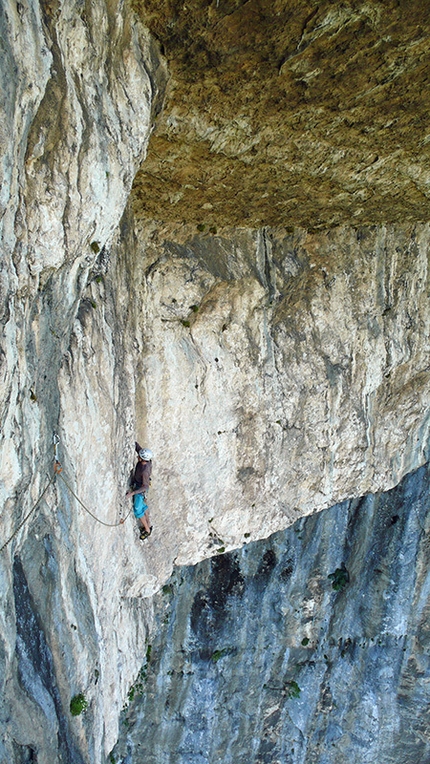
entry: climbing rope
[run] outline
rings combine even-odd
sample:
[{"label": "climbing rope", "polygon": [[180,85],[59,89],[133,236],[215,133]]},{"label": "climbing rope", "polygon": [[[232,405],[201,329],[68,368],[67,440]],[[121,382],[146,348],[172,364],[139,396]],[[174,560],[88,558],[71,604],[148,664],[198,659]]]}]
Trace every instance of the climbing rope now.
[{"label": "climbing rope", "polygon": [[9,538],[0,548],[0,553],[4,550],[16,535],[35,510],[43,498],[46,492],[55,479],[56,475],[55,471],[53,476],[52,476],[37,500],[28,514],[24,518]]},{"label": "climbing rope", "polygon": [[76,494],[68,482],[64,477],[59,470],[58,475],[65,484],[71,493],[78,502],[87,513],[91,516],[98,522],[107,527],[117,527],[120,525],[124,524],[127,519],[131,513],[131,509],[126,516],[126,517],[115,523],[107,523],[99,518],[89,510],[86,506]]},{"label": "climbing rope", "polygon": [[107,527],[117,527],[125,523],[125,522],[131,513],[131,509],[126,517],[115,523],[107,523],[99,518],[90,510],[86,506],[76,494],[62,473],[62,467],[58,459],[58,453],[57,451],[60,438],[55,432],[53,436],[54,452],[54,472],[59,476],[76,500],[89,515],[98,522]]},{"label": "climbing rope", "polygon": [[62,466],[58,459],[57,450],[60,439],[55,433],[53,437],[54,453],[54,471],[52,476],[48,481],[44,489],[31,509],[8,539],[0,548],[0,553],[5,549],[30,517],[40,503],[51,484],[55,481],[56,477],[60,477],[68,489],[84,510],[98,522],[107,527],[117,527],[125,523],[131,513],[131,508],[125,518],[120,519],[118,523],[107,523],[99,518],[92,512],[86,506],[76,494],[62,473]]}]

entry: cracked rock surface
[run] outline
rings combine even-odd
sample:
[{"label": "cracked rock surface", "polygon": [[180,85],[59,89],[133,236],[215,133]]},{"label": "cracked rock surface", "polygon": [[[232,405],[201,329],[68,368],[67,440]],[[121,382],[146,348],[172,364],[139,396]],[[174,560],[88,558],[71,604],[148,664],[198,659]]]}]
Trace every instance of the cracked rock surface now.
[{"label": "cracked rock surface", "polygon": [[[138,613],[127,598],[127,574],[112,559],[122,560],[124,551],[109,545],[110,578],[104,578],[101,549],[106,547],[106,534],[98,533],[99,547],[91,547],[76,513],[78,505],[60,477],[50,486],[53,459],[52,432],[59,431],[66,401],[61,390],[62,367],[76,348],[72,335],[76,314],[85,312],[81,300],[94,271],[102,273],[137,169],[144,156],[155,110],[158,84],[162,90],[161,64],[149,34],[122,3],[41,2],[27,0],[0,4],[1,63],[0,142],[0,230],[2,253],[0,272],[0,406],[1,588],[0,629],[0,761],[16,764],[32,761],[39,764],[99,762],[105,747],[115,743],[118,714],[130,682],[140,664],[135,645],[144,645],[150,615],[144,606]],[[85,501],[92,501],[84,481],[76,485],[79,452],[67,454],[63,436],[59,454],[64,466],[63,476]],[[93,445],[90,421],[94,424],[94,439],[106,425],[94,408],[79,436],[88,461]],[[70,716],[70,698],[84,692],[89,705],[85,719]],[[84,348],[78,349],[79,358],[85,363]],[[131,414],[124,426],[133,430]],[[97,510],[107,520],[103,503]],[[94,485],[94,471],[87,480]]]},{"label": "cracked rock surface", "polygon": [[246,538],[262,538],[294,521],[297,517],[329,506],[346,498],[392,487],[403,475],[424,462],[428,436],[428,225],[413,227],[342,228],[312,235],[300,230],[291,235],[281,229],[192,236],[181,241],[148,237],[141,256],[146,275],[142,282],[144,346],[141,362],[148,437],[159,457],[153,483],[157,518],[169,517],[164,544],[177,544],[176,564],[193,562],[218,548],[240,546]]}]

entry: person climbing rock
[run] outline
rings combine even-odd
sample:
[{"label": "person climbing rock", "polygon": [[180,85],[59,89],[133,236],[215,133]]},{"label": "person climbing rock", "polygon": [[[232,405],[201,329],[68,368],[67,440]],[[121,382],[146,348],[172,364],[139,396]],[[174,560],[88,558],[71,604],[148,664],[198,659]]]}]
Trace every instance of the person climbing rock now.
[{"label": "person climbing rock", "polygon": [[126,497],[133,497],[133,509],[135,517],[137,518],[141,527],[140,536],[141,540],[147,538],[151,535],[152,529],[149,518],[148,507],[146,503],[146,493],[149,488],[152,469],[152,453],[148,448],[143,448],[135,441],[135,447],[138,457],[138,461],[133,474],[132,483],[132,490],[127,491]]}]

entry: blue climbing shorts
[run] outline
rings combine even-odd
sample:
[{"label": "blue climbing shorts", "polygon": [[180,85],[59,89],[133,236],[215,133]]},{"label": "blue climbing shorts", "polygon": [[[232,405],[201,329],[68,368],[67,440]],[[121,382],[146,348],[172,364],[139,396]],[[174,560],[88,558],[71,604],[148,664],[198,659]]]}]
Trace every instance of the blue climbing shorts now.
[{"label": "blue climbing shorts", "polygon": [[133,495],[133,510],[135,518],[141,518],[145,513],[148,508],[148,506],[145,501],[145,497],[143,493]]}]

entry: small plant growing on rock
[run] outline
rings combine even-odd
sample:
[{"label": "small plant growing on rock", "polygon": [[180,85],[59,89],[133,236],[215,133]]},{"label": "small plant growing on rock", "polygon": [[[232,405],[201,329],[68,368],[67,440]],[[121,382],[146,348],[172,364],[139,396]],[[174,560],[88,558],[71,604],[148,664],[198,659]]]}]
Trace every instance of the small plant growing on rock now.
[{"label": "small plant growing on rock", "polygon": [[[149,660],[147,650],[146,663],[141,668],[137,676],[136,681],[130,688],[128,692],[127,697],[128,702],[124,704],[123,711],[125,711],[130,703],[136,698],[136,699],[142,696],[144,691],[144,685],[146,681],[147,677],[147,667]],[[149,646],[148,649],[149,651],[151,646]],[[124,720],[123,723],[127,723]]]},{"label": "small plant growing on rock", "polygon": [[342,591],[346,587],[350,580],[349,573],[344,563],[342,561],[341,567],[336,569],[333,573],[329,574],[328,578],[332,580],[332,588],[336,591]]},{"label": "small plant growing on rock", "polygon": [[70,711],[73,716],[77,716],[86,711],[88,707],[88,703],[83,693],[79,693],[78,695],[73,696],[70,702]]},{"label": "small plant growing on rock", "polygon": [[211,659],[213,663],[217,663],[223,656],[227,654],[228,651],[227,648],[223,648],[223,649],[214,651],[211,657]]},{"label": "small plant growing on rock", "polygon": [[298,698],[300,696],[301,690],[299,686],[296,681],[293,680],[285,682],[284,689],[285,694],[288,699]]}]

